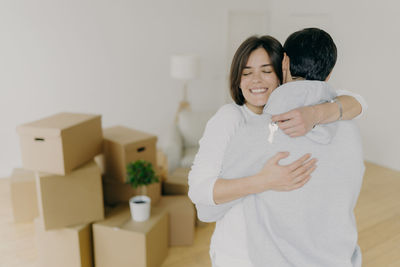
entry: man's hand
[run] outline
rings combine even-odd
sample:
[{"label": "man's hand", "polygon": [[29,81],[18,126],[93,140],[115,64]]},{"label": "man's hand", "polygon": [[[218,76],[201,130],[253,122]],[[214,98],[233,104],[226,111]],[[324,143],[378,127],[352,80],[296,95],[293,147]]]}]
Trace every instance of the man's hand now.
[{"label": "man's hand", "polygon": [[282,114],[272,116],[271,120],[278,123],[279,128],[286,134],[291,137],[295,137],[302,136],[308,133],[315,125],[319,123],[319,118],[318,114],[313,106],[304,106],[306,107],[301,107],[287,112]]}]

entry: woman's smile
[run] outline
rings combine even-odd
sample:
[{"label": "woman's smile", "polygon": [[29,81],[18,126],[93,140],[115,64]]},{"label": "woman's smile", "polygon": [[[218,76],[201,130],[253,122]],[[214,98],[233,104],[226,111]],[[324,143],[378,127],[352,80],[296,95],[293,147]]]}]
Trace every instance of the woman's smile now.
[{"label": "woman's smile", "polygon": [[253,89],[249,89],[252,94],[257,94],[255,95],[259,94],[263,94],[267,92],[268,90],[268,88],[251,88]]}]

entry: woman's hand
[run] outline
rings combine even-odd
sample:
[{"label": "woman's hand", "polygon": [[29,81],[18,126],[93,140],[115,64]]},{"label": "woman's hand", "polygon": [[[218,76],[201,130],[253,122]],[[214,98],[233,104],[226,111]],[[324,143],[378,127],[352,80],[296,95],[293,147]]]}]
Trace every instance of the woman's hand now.
[{"label": "woman's hand", "polygon": [[271,119],[273,122],[277,122],[280,129],[286,134],[291,137],[295,137],[302,136],[308,133],[315,125],[319,123],[320,118],[318,117],[318,113],[315,111],[314,106],[304,106],[306,107],[301,107],[281,114],[272,116]]},{"label": "woman's hand", "polygon": [[316,159],[310,159],[310,153],[303,156],[289,165],[279,165],[280,160],[288,157],[289,153],[287,152],[279,152],[267,161],[262,170],[256,175],[233,179],[228,179],[218,178],[214,184],[213,193],[213,199],[216,205],[232,201],[251,194],[261,193],[268,190],[283,191],[290,191],[302,187],[311,178],[310,174],[316,169]]},{"label": "woman's hand", "polygon": [[263,192],[267,190],[282,191],[290,191],[301,187],[308,182],[311,177],[311,173],[316,169],[316,159],[310,159],[311,155],[307,154],[292,163],[288,165],[279,165],[279,161],[283,159],[288,157],[289,153],[287,152],[279,152],[273,157],[267,161],[263,168],[257,176],[258,182],[260,186],[260,192]]}]

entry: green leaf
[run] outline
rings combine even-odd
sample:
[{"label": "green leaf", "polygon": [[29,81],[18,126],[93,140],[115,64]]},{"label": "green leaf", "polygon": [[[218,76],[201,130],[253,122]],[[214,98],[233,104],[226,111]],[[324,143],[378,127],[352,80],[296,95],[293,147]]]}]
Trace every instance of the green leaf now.
[{"label": "green leaf", "polygon": [[131,185],[132,187],[136,188],[140,186],[143,186],[151,184],[159,181],[158,176],[156,176],[155,172],[151,163],[147,161],[143,160],[136,160],[138,161],[128,163],[126,167],[127,173],[127,183]]}]

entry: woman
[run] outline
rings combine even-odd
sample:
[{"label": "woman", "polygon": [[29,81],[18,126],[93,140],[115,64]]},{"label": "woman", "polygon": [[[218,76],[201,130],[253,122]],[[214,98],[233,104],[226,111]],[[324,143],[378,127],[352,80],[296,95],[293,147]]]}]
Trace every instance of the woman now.
[{"label": "woman", "polygon": [[[279,161],[289,155],[285,153],[278,153],[268,161],[260,172],[256,175],[234,179],[225,179],[219,176],[223,161],[224,153],[230,139],[239,127],[245,123],[248,118],[260,115],[272,91],[276,89],[282,82],[282,71],[283,49],[280,43],[275,39],[269,36],[248,38],[238,49],[233,59],[230,76],[232,97],[235,103],[225,105],[209,120],[200,143],[200,147],[189,175],[189,196],[196,205],[200,219],[206,221],[218,221],[210,244],[210,253],[213,266],[239,266],[243,267],[252,266],[248,256],[242,206],[240,199],[245,196],[270,190],[281,191],[288,191],[296,189],[302,186],[310,179],[312,171],[316,168],[316,159],[310,159],[310,155],[305,155],[289,165],[279,165]],[[309,107],[305,107],[271,118],[276,121],[284,119],[280,126],[285,133],[291,136],[303,135],[311,129],[318,123],[326,123],[334,121],[340,117],[338,105],[334,103],[327,103]],[[361,112],[361,106],[353,97],[344,95],[338,98],[343,107],[343,119],[351,119]],[[224,217],[216,218],[209,217],[213,208],[226,208]]]}]

